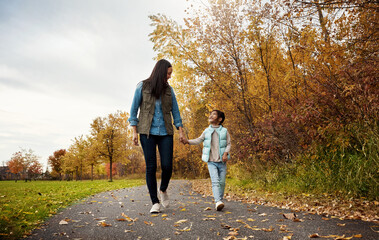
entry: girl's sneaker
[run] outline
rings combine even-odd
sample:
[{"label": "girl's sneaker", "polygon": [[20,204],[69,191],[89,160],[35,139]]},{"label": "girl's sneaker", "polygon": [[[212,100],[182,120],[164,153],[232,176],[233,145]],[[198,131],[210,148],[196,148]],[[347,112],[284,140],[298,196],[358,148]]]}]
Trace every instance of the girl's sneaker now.
[{"label": "girl's sneaker", "polygon": [[216,207],[215,207],[217,211],[221,211],[224,207],[224,203],[222,201],[218,201],[216,204]]},{"label": "girl's sneaker", "polygon": [[150,213],[160,213],[160,204],[159,203],[155,203],[152,207],[150,211]]}]

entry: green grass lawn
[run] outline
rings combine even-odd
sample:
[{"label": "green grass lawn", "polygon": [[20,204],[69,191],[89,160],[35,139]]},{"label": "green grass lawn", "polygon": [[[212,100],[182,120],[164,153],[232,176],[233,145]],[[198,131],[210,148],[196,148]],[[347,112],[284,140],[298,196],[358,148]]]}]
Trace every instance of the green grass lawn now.
[{"label": "green grass lawn", "polygon": [[110,183],[106,180],[84,181],[36,181],[28,182],[20,181],[16,182],[12,181],[0,181],[0,239],[18,239],[37,227],[47,218],[57,213],[60,209],[68,206],[77,201],[86,197],[100,192],[137,186],[145,183],[141,180],[129,180],[116,180]]}]

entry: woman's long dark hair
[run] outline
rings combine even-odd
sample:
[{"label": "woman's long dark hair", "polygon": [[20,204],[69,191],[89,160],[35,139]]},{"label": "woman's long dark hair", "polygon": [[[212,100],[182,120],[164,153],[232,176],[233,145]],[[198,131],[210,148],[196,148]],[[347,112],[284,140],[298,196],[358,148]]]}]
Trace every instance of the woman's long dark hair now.
[{"label": "woman's long dark hair", "polygon": [[151,89],[151,94],[157,98],[155,99],[159,99],[160,97],[164,92],[168,86],[167,77],[168,68],[172,67],[171,63],[164,59],[160,59],[156,64],[149,78],[145,80],[145,81],[150,83]]}]

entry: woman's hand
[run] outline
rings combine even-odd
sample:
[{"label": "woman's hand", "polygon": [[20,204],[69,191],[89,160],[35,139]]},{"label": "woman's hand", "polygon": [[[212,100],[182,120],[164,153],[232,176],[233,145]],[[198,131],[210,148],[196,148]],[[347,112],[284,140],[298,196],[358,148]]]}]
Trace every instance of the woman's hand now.
[{"label": "woman's hand", "polygon": [[183,143],[186,143],[184,141],[186,140],[183,130],[183,128],[181,127],[179,127],[179,141]]},{"label": "woman's hand", "polygon": [[138,137],[137,128],[136,126],[132,126],[133,130],[133,139],[132,139],[135,146],[139,146],[138,141]]},{"label": "woman's hand", "polygon": [[181,142],[185,145],[185,144],[189,144],[189,142],[185,137],[184,140],[183,138]]}]

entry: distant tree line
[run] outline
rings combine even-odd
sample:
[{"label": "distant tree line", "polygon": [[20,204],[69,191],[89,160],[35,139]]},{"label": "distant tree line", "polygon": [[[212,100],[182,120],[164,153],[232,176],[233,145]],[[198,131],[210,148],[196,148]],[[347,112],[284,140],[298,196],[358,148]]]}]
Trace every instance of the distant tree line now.
[{"label": "distant tree line", "polygon": [[86,136],[82,135],[73,139],[71,145],[66,149],[60,149],[55,151],[52,155],[48,157],[48,164],[51,170],[44,173],[42,171],[42,165],[38,162],[39,157],[35,155],[32,150],[22,150],[14,153],[10,161],[7,162],[7,166],[10,172],[16,181],[20,179],[45,179],[66,180],[101,179],[108,178],[111,182],[114,176],[123,177],[144,171],[144,163],[140,148],[133,146],[128,128],[128,114],[124,112],[119,111],[106,117],[99,117],[93,120],[90,126],[90,133]]}]

